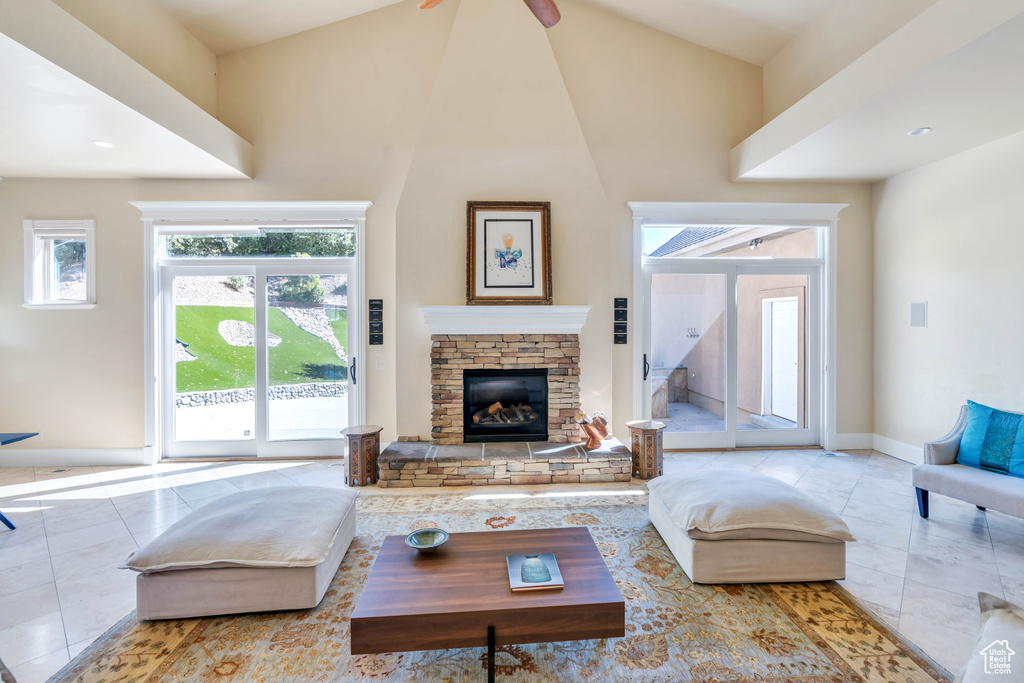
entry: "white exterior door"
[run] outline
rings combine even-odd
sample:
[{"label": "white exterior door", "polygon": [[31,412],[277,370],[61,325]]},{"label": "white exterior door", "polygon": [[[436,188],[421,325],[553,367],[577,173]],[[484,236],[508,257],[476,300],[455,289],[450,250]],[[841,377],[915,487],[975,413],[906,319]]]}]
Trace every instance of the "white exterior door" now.
[{"label": "white exterior door", "polygon": [[798,407],[797,402],[799,375],[798,370],[798,334],[799,326],[797,297],[770,301],[770,331],[771,339],[770,352],[771,394],[770,414],[796,423]]}]

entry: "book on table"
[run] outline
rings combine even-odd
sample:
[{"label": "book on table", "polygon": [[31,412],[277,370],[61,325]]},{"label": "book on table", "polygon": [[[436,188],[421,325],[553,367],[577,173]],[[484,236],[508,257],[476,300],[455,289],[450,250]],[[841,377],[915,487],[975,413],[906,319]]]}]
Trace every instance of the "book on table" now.
[{"label": "book on table", "polygon": [[511,592],[521,592],[545,590],[561,590],[564,586],[563,578],[559,570],[554,553],[539,553],[537,554],[511,555],[506,556]]}]

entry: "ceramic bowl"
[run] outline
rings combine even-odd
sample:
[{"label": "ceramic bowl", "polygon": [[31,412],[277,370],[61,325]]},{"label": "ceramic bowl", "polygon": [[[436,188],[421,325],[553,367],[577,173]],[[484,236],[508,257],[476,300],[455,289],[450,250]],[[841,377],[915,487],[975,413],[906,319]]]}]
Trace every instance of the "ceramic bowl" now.
[{"label": "ceramic bowl", "polygon": [[421,553],[432,553],[449,539],[449,534],[444,530],[433,528],[426,528],[416,530],[407,535],[404,542],[410,547],[414,548]]}]

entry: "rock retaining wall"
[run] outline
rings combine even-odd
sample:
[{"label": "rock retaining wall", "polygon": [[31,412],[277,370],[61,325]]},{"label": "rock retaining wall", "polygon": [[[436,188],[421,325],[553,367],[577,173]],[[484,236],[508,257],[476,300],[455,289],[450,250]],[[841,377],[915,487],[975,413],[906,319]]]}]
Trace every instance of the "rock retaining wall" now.
[{"label": "rock retaining wall", "polygon": [[[347,395],[347,382],[324,382],[274,386],[269,388],[270,400],[284,400],[302,398],[334,397]],[[175,395],[175,407],[197,407],[237,403],[251,402],[255,400],[255,392],[253,388],[231,390],[196,392],[184,393]]]}]

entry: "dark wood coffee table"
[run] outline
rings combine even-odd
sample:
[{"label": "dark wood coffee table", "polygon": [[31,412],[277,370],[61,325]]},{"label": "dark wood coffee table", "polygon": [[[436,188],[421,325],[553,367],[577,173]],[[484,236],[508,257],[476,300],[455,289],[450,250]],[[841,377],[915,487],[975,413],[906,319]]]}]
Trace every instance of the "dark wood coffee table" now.
[{"label": "dark wood coffee table", "polygon": [[[432,554],[422,554],[405,545],[403,536],[387,536],[351,616],[351,653],[360,654],[488,646],[488,679],[493,682],[495,645],[625,637],[625,603],[587,528],[516,530],[451,534],[449,541]],[[510,592],[506,555],[554,553],[566,587],[560,591]]]}]

